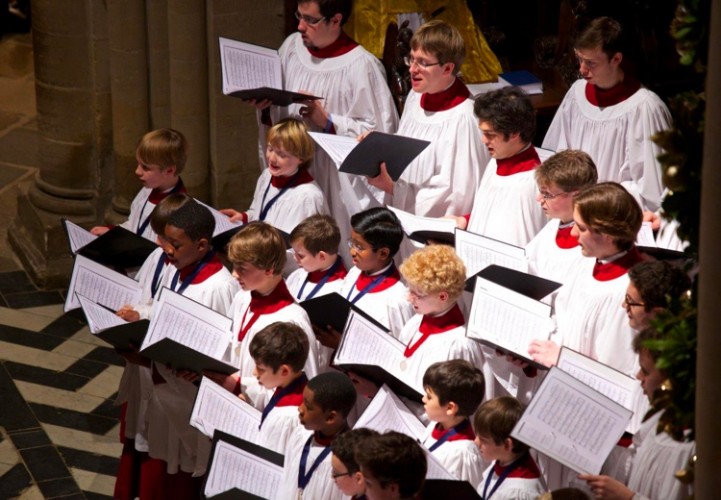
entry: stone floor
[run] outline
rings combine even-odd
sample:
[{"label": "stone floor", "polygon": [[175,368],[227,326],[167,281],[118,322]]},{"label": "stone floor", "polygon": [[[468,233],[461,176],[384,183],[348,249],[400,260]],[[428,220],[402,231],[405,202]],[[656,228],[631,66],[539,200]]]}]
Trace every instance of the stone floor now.
[{"label": "stone floor", "polygon": [[7,242],[7,227],[17,214],[16,199],[18,192],[26,189],[35,174],[38,163],[36,140],[37,129],[31,39],[29,35],[4,36],[0,42],[0,498],[40,499],[45,498],[111,498],[115,472],[121,447],[118,441],[118,410],[112,403],[122,369],[120,358],[107,345],[91,336],[79,316],[63,313],[64,290],[38,290],[23,271]]}]

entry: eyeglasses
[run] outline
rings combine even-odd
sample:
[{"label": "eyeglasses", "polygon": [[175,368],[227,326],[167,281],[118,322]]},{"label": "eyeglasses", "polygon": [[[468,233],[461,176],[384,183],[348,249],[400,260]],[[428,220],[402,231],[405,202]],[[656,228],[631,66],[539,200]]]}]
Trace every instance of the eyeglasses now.
[{"label": "eyeglasses", "polygon": [[298,11],[296,11],[294,15],[298,21],[304,21],[307,25],[314,26],[318,24],[325,19],[325,16],[319,18],[315,18],[305,15],[302,14]]},{"label": "eyeglasses", "polygon": [[339,473],[331,471],[331,478],[334,480],[340,477],[346,476],[350,476],[351,474],[350,470],[344,473]]},{"label": "eyeglasses", "polygon": [[[350,249],[354,249],[358,252],[362,252],[369,249],[368,247],[365,247],[358,243],[353,241],[352,239],[347,240],[347,244]],[[370,248],[371,251],[374,248]]]},{"label": "eyeglasses", "polygon": [[406,66],[410,67],[414,64],[424,69],[433,66],[442,64],[441,62],[429,63],[425,61],[416,59],[411,56],[405,56],[403,60]]},{"label": "eyeglasses", "polygon": [[645,303],[634,302],[628,294],[626,294],[624,298],[624,304],[625,304],[627,308],[633,307],[634,306],[645,307]]},{"label": "eyeglasses", "polygon": [[539,193],[541,197],[545,200],[552,200],[558,197],[568,194],[567,192],[563,192],[555,194],[550,193],[545,191],[540,191]]}]

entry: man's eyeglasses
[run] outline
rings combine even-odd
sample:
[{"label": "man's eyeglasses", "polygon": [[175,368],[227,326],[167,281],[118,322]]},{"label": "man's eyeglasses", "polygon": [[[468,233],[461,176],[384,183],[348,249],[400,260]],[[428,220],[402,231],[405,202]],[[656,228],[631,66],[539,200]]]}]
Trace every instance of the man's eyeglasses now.
[{"label": "man's eyeglasses", "polygon": [[325,16],[319,18],[315,18],[305,15],[302,14],[298,11],[296,11],[294,15],[298,21],[304,21],[307,25],[314,26],[316,25],[325,19]]},{"label": "man's eyeglasses", "polygon": [[406,66],[410,67],[414,64],[424,69],[433,66],[443,64],[440,62],[430,63],[425,61],[416,59],[411,56],[405,56],[403,60]]},{"label": "man's eyeglasses", "polygon": [[552,200],[560,196],[562,196],[568,194],[567,192],[563,192],[555,194],[550,193],[545,191],[540,191],[539,193],[541,197],[545,200]]},{"label": "man's eyeglasses", "polygon": [[332,470],[331,475],[332,479],[334,480],[340,477],[346,476],[350,476],[351,474],[348,470],[348,472],[341,473],[333,472]]},{"label": "man's eyeglasses", "polygon": [[635,306],[641,307],[645,307],[645,304],[643,303],[638,302],[634,302],[628,294],[626,294],[624,298],[624,303],[628,309],[629,308]]}]

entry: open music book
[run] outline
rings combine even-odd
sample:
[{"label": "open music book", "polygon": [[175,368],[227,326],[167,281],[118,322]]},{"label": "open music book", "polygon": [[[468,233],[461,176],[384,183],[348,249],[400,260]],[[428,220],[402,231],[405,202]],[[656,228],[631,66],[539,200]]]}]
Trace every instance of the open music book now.
[{"label": "open music book", "polygon": [[418,216],[389,206],[388,208],[396,215],[401,223],[405,234],[411,239],[426,244],[429,240],[433,240],[453,245],[455,242],[455,236],[456,222],[452,219],[437,218]]},{"label": "open music book", "polygon": [[128,350],[131,343],[137,346],[140,346],[149,326],[149,320],[141,320],[132,322],[128,322],[116,315],[115,312],[106,307],[101,305],[82,295],[76,294],[79,302],[87,321],[90,332],[108,343],[121,350]]},{"label": "open music book", "polygon": [[223,88],[223,94],[238,97],[242,99],[262,101],[268,99],[276,106],[287,106],[295,102],[321,98],[310,95],[283,90],[281,63],[277,50],[220,37],[219,41]]},{"label": "open music book", "polygon": [[225,432],[250,442],[256,442],[262,414],[259,410],[242,400],[232,393],[206,377],[202,377],[190,419],[190,424],[208,437],[212,438],[216,430]]},{"label": "open music book", "polygon": [[225,316],[197,302],[167,288],[163,288],[153,307],[149,328],[141,347],[141,354],[157,362],[170,365],[174,369],[185,369],[200,373],[205,370],[229,374],[237,372],[238,368],[222,360],[228,349],[231,337],[232,320]]},{"label": "open music book", "polygon": [[474,233],[458,229],[455,233],[455,251],[466,267],[466,276],[472,289],[472,278],[480,271],[493,264],[528,273],[528,265],[524,248],[519,247]]},{"label": "open music book", "polygon": [[134,233],[121,226],[115,226],[101,236],[96,236],[78,225],[66,219],[62,219],[64,228],[68,241],[71,253],[83,255],[98,263],[117,268],[126,268],[139,267],[145,260],[157,247],[156,243]]},{"label": "open music book", "polygon": [[142,292],[140,284],[131,278],[117,272],[78,253],[75,257],[73,269],[64,307],[65,312],[79,308],[80,304],[76,295],[82,295],[94,302],[116,311],[126,304],[133,304],[140,301]]},{"label": "open music book", "polygon": [[337,166],[339,171],[351,174],[375,177],[380,173],[379,166],[381,162],[386,162],[387,169],[391,178],[396,182],[408,165],[428,146],[431,142],[403,136],[373,131],[368,134],[362,141],[358,141],[354,138],[322,133],[310,132],[311,137],[325,150]]},{"label": "open music book", "polygon": [[203,490],[205,498],[222,499],[264,499],[273,498],[283,477],[283,456],[277,453],[221,431],[216,431],[213,440],[207,474]]},{"label": "open music book", "polygon": [[557,367],[552,367],[544,379],[521,418],[513,429],[511,436],[525,443],[579,473],[599,474],[605,460],[622,435],[632,415],[632,412],[586,385]]}]

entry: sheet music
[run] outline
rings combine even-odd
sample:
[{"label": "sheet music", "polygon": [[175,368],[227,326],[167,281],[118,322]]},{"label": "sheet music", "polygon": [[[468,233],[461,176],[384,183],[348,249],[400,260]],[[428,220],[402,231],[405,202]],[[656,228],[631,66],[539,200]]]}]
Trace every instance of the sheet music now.
[{"label": "sheet music", "polygon": [[525,249],[466,231],[455,229],[455,249],[458,256],[464,263],[466,267],[467,278],[472,277],[489,265],[493,264],[528,273],[528,263],[525,256]]},{"label": "sheet music", "polygon": [[456,226],[455,220],[450,219],[436,218],[417,216],[409,213],[389,206],[388,208],[397,216],[403,228],[405,233],[409,236],[418,231],[428,231],[445,232],[450,234],[454,233]]},{"label": "sheet music", "polygon": [[400,399],[387,385],[383,385],[379,390],[355,424],[353,428],[369,428],[382,433],[391,430],[405,434],[417,440],[423,437],[425,430],[425,426],[407,407]]},{"label": "sheet music", "polygon": [[223,81],[223,93],[228,94],[235,91],[266,87],[283,89],[280,59],[276,50],[271,49],[220,37],[219,42],[221,57],[221,65]]},{"label": "sheet music", "polygon": [[528,357],[528,346],[532,340],[547,340],[552,329],[551,314],[551,306],[529,298],[478,276],[476,280],[467,332],[468,337],[486,340],[519,354],[524,357]]},{"label": "sheet music", "polygon": [[314,132],[308,132],[314,140],[329,156],[339,169],[343,162],[354,148],[359,144],[356,138],[344,136]]},{"label": "sheet music", "polygon": [[77,298],[82,308],[87,320],[89,329],[93,335],[100,331],[127,323],[126,321],[102,306],[83,296],[78,294]]},{"label": "sheet music", "polygon": [[190,418],[190,424],[211,439],[216,429],[238,437],[247,441],[255,443],[258,436],[258,431],[261,421],[262,413],[255,408],[239,398],[234,394],[204,376],[201,381],[196,399]]},{"label": "sheet music", "polygon": [[283,468],[235,446],[225,441],[219,440],[216,445],[211,461],[204,493],[207,498],[235,488],[263,498],[272,498],[282,480]]},{"label": "sheet music", "polygon": [[609,453],[622,435],[633,413],[585,385],[560,369],[553,367],[546,376],[531,402],[512,432],[512,436],[580,473],[598,474]]},{"label": "sheet music", "polygon": [[141,351],[151,345],[164,338],[169,338],[183,345],[216,359],[222,359],[229,342],[232,320],[221,314],[167,288],[163,288],[160,297],[153,306],[152,317],[147,334],[141,347]]},{"label": "sheet music", "polygon": [[644,221],[638,233],[637,232],[636,245],[639,246],[652,247],[654,248],[658,246],[656,242],[654,237],[653,232],[650,221]]},{"label": "sheet music", "polygon": [[562,347],[557,364],[557,367],[605,396],[633,412],[633,395],[638,382],[633,378],[611,367],[592,359],[566,347]]},{"label": "sheet music", "polygon": [[385,331],[357,312],[351,310],[346,325],[341,342],[334,358],[334,363],[338,365],[343,364],[359,364],[379,366],[393,373],[392,367],[400,366],[405,349],[404,345]]},{"label": "sheet music", "polygon": [[81,255],[76,255],[70,283],[64,308],[64,312],[81,307],[76,294],[80,294],[97,303],[115,310],[120,309],[123,305],[136,303],[140,301],[142,290],[139,284],[134,280]]},{"label": "sheet music", "polygon": [[213,233],[213,237],[225,232],[239,227],[243,225],[242,221],[232,222],[229,217],[212,207],[208,205],[197,199],[195,199],[196,202],[205,207],[210,211],[213,216],[215,220],[215,228]]},{"label": "sheet music", "polygon": [[76,254],[79,249],[96,239],[98,236],[91,233],[80,226],[66,219],[63,220],[65,226],[72,254]]}]

